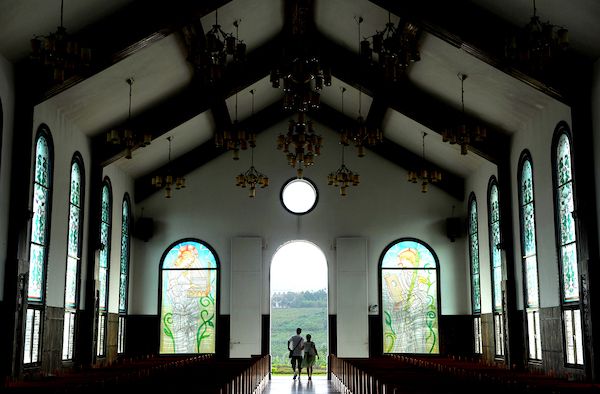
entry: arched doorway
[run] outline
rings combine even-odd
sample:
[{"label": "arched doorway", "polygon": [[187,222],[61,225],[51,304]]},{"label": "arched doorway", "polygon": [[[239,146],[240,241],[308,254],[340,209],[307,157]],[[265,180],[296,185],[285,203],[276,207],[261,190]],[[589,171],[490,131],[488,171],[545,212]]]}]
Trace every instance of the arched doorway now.
[{"label": "arched doorway", "polygon": [[271,262],[270,277],[270,302],[271,312],[270,349],[273,374],[293,374],[288,357],[287,340],[296,333],[296,328],[302,328],[302,337],[309,333],[317,346],[320,357],[314,367],[314,374],[325,373],[327,368],[328,340],[328,270],[325,255],[319,247],[309,241],[295,240],[281,245],[274,254]]}]

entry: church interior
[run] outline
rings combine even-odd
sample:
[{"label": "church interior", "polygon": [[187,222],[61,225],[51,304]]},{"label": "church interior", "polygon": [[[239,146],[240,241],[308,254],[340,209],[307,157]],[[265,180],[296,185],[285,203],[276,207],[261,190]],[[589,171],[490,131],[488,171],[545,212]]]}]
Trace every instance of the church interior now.
[{"label": "church interior", "polygon": [[[466,386],[492,392],[593,392],[600,389],[600,287],[599,208],[600,122],[600,4],[594,0],[505,0],[403,1],[385,0],[1,0],[0,5],[0,241],[0,391],[77,393],[201,386],[205,393],[280,392],[271,385],[272,265],[278,250],[299,240],[319,249],[325,260],[327,339],[327,380],[335,393],[461,393]],[[300,260],[284,271],[292,282],[311,282],[315,274]]]}]

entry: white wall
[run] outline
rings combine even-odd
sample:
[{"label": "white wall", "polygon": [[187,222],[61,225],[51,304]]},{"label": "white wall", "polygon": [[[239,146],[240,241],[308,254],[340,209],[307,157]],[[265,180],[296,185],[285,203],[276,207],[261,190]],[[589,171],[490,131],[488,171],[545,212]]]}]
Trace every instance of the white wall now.
[{"label": "white wall", "polygon": [[[489,241],[488,208],[487,199],[488,185],[491,175],[497,176],[497,167],[493,164],[486,162],[465,181],[465,192],[466,196],[464,206],[466,211],[468,207],[468,198],[471,192],[473,192],[477,201],[479,253],[480,275],[481,313],[491,313],[492,309],[491,263],[490,264]],[[467,280],[467,286],[465,298],[469,304],[469,312],[471,309],[471,301],[470,270],[468,242],[467,237],[467,245],[462,252],[466,262],[465,269],[462,274],[466,276]]]},{"label": "white wall", "polygon": [[[133,224],[135,208],[134,199],[134,182],[129,176],[114,165],[105,168],[103,172],[103,177],[109,177],[112,189],[112,198],[113,202],[112,211],[111,234],[110,268],[109,275],[109,295],[108,310],[112,313],[118,313],[120,270],[121,244],[122,206],[124,196],[127,192],[130,198],[132,218],[129,224]],[[130,259],[130,264],[135,258],[135,253],[133,245],[133,236],[131,236]],[[132,282],[130,279],[130,287]]]},{"label": "white wall", "polygon": [[[591,106],[592,110],[591,112],[592,116],[594,163],[596,205],[598,218],[596,223],[600,223],[600,142],[600,64],[600,60],[595,62],[593,70],[592,93],[591,92],[592,99]],[[597,235],[600,237],[600,230]],[[600,239],[598,241],[600,244]]]},{"label": "white wall", "polygon": [[[539,282],[540,290],[540,306],[546,307],[559,305],[558,263],[556,253],[554,229],[554,205],[552,191],[552,171],[551,154],[552,138],[557,124],[562,120],[570,124],[571,114],[569,107],[554,101],[547,104],[548,108],[541,108],[537,115],[524,124],[522,129],[515,132],[511,137],[510,180],[512,187],[512,209],[514,254],[517,306],[523,309],[523,273],[521,261],[521,249],[518,195],[518,179],[517,174],[521,152],[525,149],[529,150],[533,162],[534,196],[535,200]],[[479,256],[481,280],[481,313],[492,313],[492,306],[487,194],[488,183],[492,175],[498,176],[496,167],[490,164],[485,164],[466,181],[466,193],[474,192],[477,200],[479,240]],[[465,255],[468,261],[470,251],[466,250]],[[470,269],[467,265],[467,276]]]},{"label": "white wall", "polygon": [[[73,155],[77,150],[81,154],[85,170],[85,208],[89,207],[90,161],[89,143],[86,136],[81,133],[60,113],[51,104],[40,104],[34,108],[33,124],[31,132],[32,143],[32,164],[35,160],[35,136],[40,125],[44,124],[48,126],[53,140],[54,150],[54,162],[52,188],[52,204],[49,242],[53,246],[49,249],[46,294],[47,306],[64,307],[64,294],[67,248],[70,178],[70,168]],[[84,215],[82,253],[83,260],[82,269],[82,291],[85,284],[85,264],[87,253],[87,225],[88,215],[86,209]],[[29,204],[31,209],[31,190],[31,186],[28,194]],[[30,185],[34,166],[31,164],[32,171],[30,175]]]},{"label": "white wall", "polygon": [[0,302],[4,299],[5,267],[7,256],[8,219],[9,215],[10,185],[11,161],[12,159],[12,139],[14,123],[14,82],[13,67],[5,58],[0,55],[0,99],[2,107],[2,119],[0,139],[1,140],[0,167],[0,219],[0,257]]},{"label": "white wall", "polygon": [[[519,158],[523,149],[528,149],[531,154],[533,167],[538,260],[538,269],[540,292],[540,306],[546,307],[559,305],[558,265],[555,247],[551,152],[552,137],[557,124],[562,120],[570,124],[571,117],[570,108],[554,100],[548,103],[546,108],[540,108],[536,116],[532,118],[511,136],[511,169],[510,180],[512,187],[512,208],[514,256],[517,304],[519,308],[523,309],[523,289],[518,196],[518,179],[517,174]],[[481,294],[481,303],[482,313],[492,313],[492,307],[487,192],[489,180],[492,175],[497,176],[497,167],[491,164],[483,164],[466,182],[466,193],[474,192],[477,200]],[[469,259],[469,252],[466,248],[465,259]],[[470,275],[468,263],[465,274]],[[464,202],[465,210],[468,202]]]},{"label": "white wall", "polygon": [[517,293],[518,307],[523,309],[523,284],[520,236],[518,181],[518,168],[520,155],[524,149],[528,149],[531,155],[533,167],[534,195],[536,227],[538,272],[540,291],[540,307],[560,306],[559,276],[555,237],[554,209],[552,177],[552,140],[556,127],[560,121],[566,121],[571,128],[571,115],[570,108],[565,105],[555,101],[548,104],[547,108],[540,109],[535,117],[531,118],[523,128],[513,135],[511,149],[511,180],[513,187],[512,195],[515,275],[518,279]]},{"label": "white wall", "polygon": [[[81,309],[85,304],[85,281],[87,269],[88,223],[89,215],[94,213],[89,212],[91,159],[90,158],[90,140],[71,122],[51,104],[46,102],[34,107],[34,124],[32,130],[32,142],[40,125],[45,123],[51,131],[54,147],[53,191],[50,242],[52,246],[49,250],[46,294],[48,306],[63,307],[66,265],[71,159],[77,150],[82,156],[85,172],[85,201],[82,245],[81,284]],[[121,243],[122,204],[124,193],[129,192],[133,213],[135,208],[133,200],[133,180],[115,166],[110,166],[104,169],[103,176],[108,176],[111,181],[113,196],[109,294],[109,312],[118,313],[118,298]],[[129,258],[134,259],[133,245]],[[35,158],[32,153],[32,163]]]},{"label": "white wall", "polygon": [[[308,240],[322,249],[327,259],[329,271],[330,313],[335,313],[335,261],[334,240],[339,237],[350,236],[366,237],[368,241],[368,292],[369,304],[378,304],[378,265],[380,254],[389,243],[401,237],[416,237],[428,243],[439,256],[442,288],[441,302],[443,314],[458,314],[469,313],[465,257],[465,237],[451,243],[445,234],[445,219],[451,215],[453,204],[458,208],[457,215],[465,216],[463,204],[433,185],[427,194],[422,194],[419,187],[406,181],[406,171],[370,152],[363,158],[357,158],[354,150],[346,150],[346,166],[361,174],[361,185],[349,189],[347,198],[340,198],[338,190],[326,184],[327,174],[340,166],[340,147],[337,142],[337,135],[319,125],[315,125],[324,138],[323,155],[317,158],[314,166],[305,171],[305,176],[316,182],[319,193],[318,206],[307,215],[298,216],[288,213],[280,204],[280,189],[284,182],[295,175],[295,171],[286,164],[284,154],[275,149],[275,140],[278,133],[287,129],[287,125],[283,123],[260,134],[255,152],[255,167],[270,176],[271,184],[267,189],[259,189],[255,199],[247,198],[247,190],[235,186],[234,177],[249,168],[249,152],[243,152],[240,162],[233,161],[230,154],[225,154],[190,174],[186,174],[188,186],[185,190],[174,191],[172,200],[166,200],[160,191],[137,205],[138,214],[143,207],[145,215],[155,220],[155,235],[148,243],[136,240],[131,282],[135,284],[130,295],[130,314],[157,314],[159,264],[162,253],[173,242],[181,238],[196,237],[208,243],[217,251],[221,264],[221,313],[229,314],[230,239],[239,236],[259,236],[264,240],[263,272],[269,272],[271,260],[278,247],[291,240]],[[263,297],[268,297],[270,291],[265,291]]]}]

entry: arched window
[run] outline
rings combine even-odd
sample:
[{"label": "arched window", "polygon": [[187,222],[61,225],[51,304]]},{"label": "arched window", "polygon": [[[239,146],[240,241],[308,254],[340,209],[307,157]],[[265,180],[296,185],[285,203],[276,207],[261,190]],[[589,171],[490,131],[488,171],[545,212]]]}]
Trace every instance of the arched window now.
[{"label": "arched window", "polygon": [[524,282],[525,301],[528,349],[528,356],[530,360],[541,360],[542,356],[541,349],[541,337],[539,311],[539,289],[537,259],[537,251],[534,194],[534,188],[532,162],[531,157],[528,151],[524,151],[521,156],[518,175],[519,185],[519,191],[520,223],[522,266]]},{"label": "arched window", "polygon": [[120,270],[119,283],[119,309],[118,330],[117,353],[124,353],[125,330],[125,321],[127,313],[128,297],[128,293],[129,277],[128,279],[130,256],[130,232],[131,234],[130,221],[131,214],[130,205],[130,199],[127,193],[123,197],[122,208],[121,244]]},{"label": "arched window", "polygon": [[109,278],[111,239],[112,213],[112,192],[109,179],[105,178],[103,182],[101,200],[101,212],[100,235],[101,248],[99,255],[99,270],[98,274],[99,286],[99,310],[97,330],[97,356],[102,357],[106,356],[106,334],[108,310],[108,300]]},{"label": "arched window", "polygon": [[478,229],[478,216],[476,199],[474,193],[470,194],[468,206],[469,223],[468,227],[469,241],[469,252],[471,280],[471,294],[473,321],[474,337],[474,353],[478,354],[482,354],[482,338],[481,315],[481,299],[480,276],[479,246]]},{"label": "arched window", "polygon": [[43,314],[45,303],[46,276],[49,243],[52,193],[53,147],[50,133],[46,126],[42,125],[38,130],[35,142],[35,155],[33,184],[31,232],[29,259],[29,271],[27,293],[27,301],[28,305],[24,327],[24,349],[23,360],[24,364],[32,364],[39,363],[41,355]]},{"label": "arched window", "polygon": [[3,129],[4,131],[3,124],[3,111],[2,102],[0,99],[0,171],[2,167],[2,154],[3,136]]},{"label": "arched window", "polygon": [[438,280],[438,260],[432,249],[424,243],[418,240],[410,238],[404,238],[393,242],[383,251],[380,261],[381,298],[383,326],[383,353],[420,353],[435,354],[439,353],[438,313],[439,307]]},{"label": "arched window", "polygon": [[492,291],[492,297],[494,324],[495,346],[495,357],[504,357],[504,330],[502,284],[502,265],[500,227],[500,213],[498,184],[496,178],[491,177],[488,188],[488,206],[489,210],[488,215],[491,269]]},{"label": "arched window", "polygon": [[80,274],[82,233],[83,227],[84,175],[82,157],[76,152],[71,162],[71,167],[69,201],[68,232],[65,289],[65,297],[64,301],[65,305],[63,335],[63,343],[62,360],[72,360],[74,351],[76,319],[76,313],[79,305]]},{"label": "arched window", "polygon": [[162,256],[160,270],[160,341],[160,354],[171,354],[215,353],[215,346],[216,322],[219,267],[217,255],[209,245],[201,241],[192,239],[185,239],[172,244]]},{"label": "arched window", "polygon": [[573,175],[573,161],[570,136],[568,128],[565,123],[560,123],[555,132],[552,150],[555,217],[561,288],[561,303],[563,315],[563,323],[564,347],[566,351],[566,364],[583,365],[583,340],[581,316],[581,307],[579,293],[579,281],[576,228],[574,214],[576,210],[574,195],[575,191]]}]

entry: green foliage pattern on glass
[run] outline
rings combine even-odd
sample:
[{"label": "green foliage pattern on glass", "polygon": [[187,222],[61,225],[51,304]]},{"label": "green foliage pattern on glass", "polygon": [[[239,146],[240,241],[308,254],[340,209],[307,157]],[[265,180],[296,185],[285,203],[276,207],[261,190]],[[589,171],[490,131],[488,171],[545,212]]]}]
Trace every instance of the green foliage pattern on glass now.
[{"label": "green foliage pattern on glass", "polygon": [[480,313],[481,309],[480,280],[479,251],[478,228],[478,218],[476,201],[473,199],[469,207],[469,239],[470,247],[472,294],[473,313]]}]

